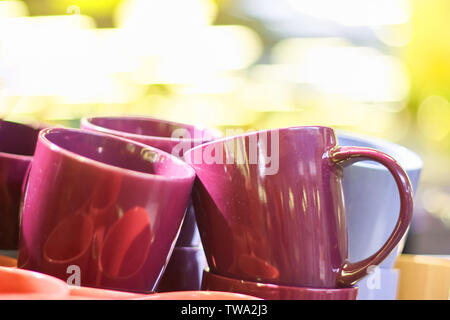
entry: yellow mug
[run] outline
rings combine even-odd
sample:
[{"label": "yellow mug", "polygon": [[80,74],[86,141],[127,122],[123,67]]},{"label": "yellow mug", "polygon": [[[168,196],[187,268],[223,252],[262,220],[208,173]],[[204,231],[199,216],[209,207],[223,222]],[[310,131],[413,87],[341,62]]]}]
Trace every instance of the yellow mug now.
[{"label": "yellow mug", "polygon": [[401,254],[396,261],[395,268],[400,270],[398,293],[398,300],[446,300],[450,299],[450,259],[424,255],[417,255]]}]

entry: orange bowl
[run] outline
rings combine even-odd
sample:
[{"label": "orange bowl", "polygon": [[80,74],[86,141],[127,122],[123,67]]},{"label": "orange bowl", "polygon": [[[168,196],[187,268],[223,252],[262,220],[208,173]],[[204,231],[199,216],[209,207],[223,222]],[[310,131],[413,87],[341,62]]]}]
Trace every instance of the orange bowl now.
[{"label": "orange bowl", "polygon": [[150,294],[135,298],[134,300],[262,300],[259,298],[247,295],[235,293],[214,291],[177,291],[175,292],[169,292]]},{"label": "orange bowl", "polygon": [[69,293],[69,288],[64,282],[54,277],[31,271],[8,267],[0,267],[0,300],[38,300],[63,299],[67,297]]}]

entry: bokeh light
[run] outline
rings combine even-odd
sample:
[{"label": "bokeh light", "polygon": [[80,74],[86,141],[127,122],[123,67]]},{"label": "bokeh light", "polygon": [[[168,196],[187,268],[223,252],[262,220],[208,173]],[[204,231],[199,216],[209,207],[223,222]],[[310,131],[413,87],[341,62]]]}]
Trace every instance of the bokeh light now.
[{"label": "bokeh light", "polygon": [[[450,254],[450,67],[450,0],[278,0],[11,0],[0,2],[0,115],[4,118],[20,121],[47,121],[76,126],[80,118],[86,115],[109,114],[140,114],[224,129],[230,128],[246,130],[305,125],[323,125],[352,132],[367,134],[400,143],[419,153],[424,160],[421,186],[417,192],[415,218],[417,222],[411,227],[411,240],[404,250],[422,253],[429,251]],[[443,234],[441,239],[428,246],[429,234]]]}]

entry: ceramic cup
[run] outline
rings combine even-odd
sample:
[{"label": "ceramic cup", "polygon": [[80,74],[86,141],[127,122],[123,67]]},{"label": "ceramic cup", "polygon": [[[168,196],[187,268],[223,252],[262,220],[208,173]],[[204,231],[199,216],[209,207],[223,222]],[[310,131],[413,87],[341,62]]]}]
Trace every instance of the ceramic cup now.
[{"label": "ceramic cup", "polygon": [[[345,170],[342,182],[344,193],[349,244],[349,257],[350,261],[360,260],[375,252],[388,238],[395,226],[398,215],[400,203],[396,184],[390,173],[384,166],[372,161],[365,161],[357,163]],[[422,165],[422,161],[419,156],[405,147],[380,139],[343,132],[337,132],[339,146],[353,146],[373,148],[382,151],[396,159],[409,176],[414,193],[418,186]],[[402,251],[406,237],[406,233],[402,240],[396,248],[381,265],[381,268],[392,268],[398,255]]]},{"label": "ceramic cup", "polygon": [[[115,135],[130,139],[157,148],[181,158],[185,152],[193,147],[220,137],[220,133],[215,130],[198,127],[191,125],[147,117],[137,116],[117,116],[115,117],[86,117],[81,120],[81,128]],[[189,206],[183,224],[176,246],[180,247],[197,247],[200,243],[200,239],[192,206]]]},{"label": "ceramic cup", "polygon": [[52,128],[40,132],[24,198],[18,261],[18,267],[50,274],[69,282],[87,286],[128,291],[148,292],[153,290],[169,258],[179,232],[195,176],[194,171],[182,161],[160,150],[126,139],[105,134],[76,129]]},{"label": "ceramic cup", "polygon": [[237,293],[258,297],[267,300],[356,300],[358,293],[358,288],[356,287],[334,289],[318,288],[309,288],[278,285],[269,283],[256,282],[236,279],[215,274],[208,271],[204,271],[202,283],[202,290],[223,291]]},{"label": "ceramic cup", "polygon": [[[216,274],[238,279],[298,287],[331,288],[350,287],[366,275],[369,267],[378,265],[387,257],[400,241],[410,224],[413,205],[411,185],[405,172],[393,158],[377,150],[357,147],[338,147],[334,131],[327,127],[293,127],[283,129],[260,131],[214,141],[194,148],[185,153],[185,159],[195,170],[197,175],[192,196],[198,225],[209,268]],[[346,222],[341,182],[344,166],[363,159],[369,159],[379,162],[388,168],[396,181],[400,198],[400,212],[396,227],[388,239],[375,254],[356,262],[348,261]]]},{"label": "ceramic cup", "polygon": [[0,120],[0,248],[3,254],[13,255],[18,246],[19,230],[19,210],[22,192],[22,186],[28,167],[32,160],[39,131],[39,128],[24,124]]},{"label": "ceramic cup", "polygon": [[201,287],[202,272],[207,266],[207,265],[202,246],[197,247],[175,247],[170,258],[170,262],[165,270],[163,275],[158,285],[157,292],[184,291],[192,290],[192,288],[197,288],[198,291]]},{"label": "ceramic cup", "polygon": [[[116,135],[131,139],[162,150],[180,157],[189,149],[193,147],[212,140],[219,137],[220,133],[212,129],[207,129],[198,127],[191,125],[147,117],[135,117],[131,116],[119,117],[86,117],[81,120],[81,127],[85,129]],[[174,254],[174,261],[170,261],[167,268],[171,276],[170,282],[167,276],[162,279],[161,291],[200,290],[200,280],[199,276],[203,270],[203,263],[199,263],[199,259],[206,261],[202,250],[188,249],[183,253],[178,249]],[[189,205],[185,216],[181,230],[176,243],[176,248],[194,248],[201,247],[200,240],[193,207]],[[195,265],[199,269],[194,269]],[[193,250],[197,253],[192,254]]]}]

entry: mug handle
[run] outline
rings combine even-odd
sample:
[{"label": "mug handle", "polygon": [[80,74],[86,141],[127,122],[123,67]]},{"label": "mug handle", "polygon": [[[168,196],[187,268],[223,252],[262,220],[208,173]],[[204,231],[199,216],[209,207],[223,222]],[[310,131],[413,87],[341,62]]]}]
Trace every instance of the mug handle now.
[{"label": "mug handle", "polygon": [[400,197],[400,213],[395,227],[388,239],[378,251],[366,259],[356,262],[350,262],[347,260],[342,267],[337,282],[344,286],[353,285],[367,274],[369,267],[379,265],[396,247],[408,229],[412,218],[413,204],[413,193],[410,181],[406,173],[398,163],[390,156],[380,151],[371,148],[351,147],[337,147],[330,151],[330,159],[336,164],[345,167],[359,161],[366,160],[373,160],[385,166],[390,172],[394,178],[397,185]]}]

